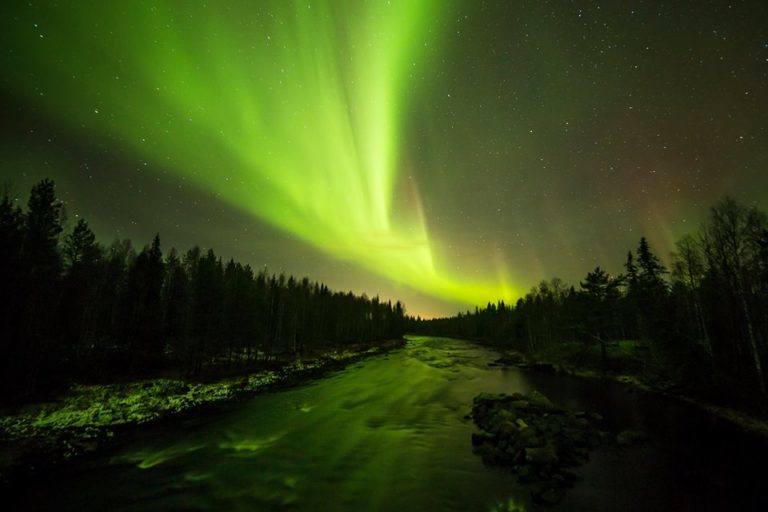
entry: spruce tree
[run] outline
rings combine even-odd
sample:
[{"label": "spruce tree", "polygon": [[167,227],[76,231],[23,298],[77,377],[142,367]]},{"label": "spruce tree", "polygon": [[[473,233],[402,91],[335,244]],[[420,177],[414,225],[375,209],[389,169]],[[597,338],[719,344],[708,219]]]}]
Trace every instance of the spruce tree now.
[{"label": "spruce tree", "polygon": [[33,186],[28,203],[22,248],[22,256],[25,268],[25,289],[19,298],[24,304],[24,328],[23,339],[26,344],[20,348],[20,368],[24,368],[22,375],[25,394],[31,394],[39,390],[38,384],[52,384],[60,379],[59,363],[61,355],[55,342],[55,329],[59,314],[58,310],[62,264],[62,258],[58,248],[59,238],[62,231],[61,216],[62,205],[55,196],[55,186],[52,180],[45,179]]},{"label": "spruce tree", "polygon": [[0,282],[6,299],[0,308],[0,396],[12,397],[21,392],[18,388],[19,378],[20,358],[26,357],[22,354],[24,302],[25,276],[26,268],[22,260],[22,244],[24,236],[25,217],[20,208],[14,204],[10,196],[10,191],[6,189],[0,202]]}]

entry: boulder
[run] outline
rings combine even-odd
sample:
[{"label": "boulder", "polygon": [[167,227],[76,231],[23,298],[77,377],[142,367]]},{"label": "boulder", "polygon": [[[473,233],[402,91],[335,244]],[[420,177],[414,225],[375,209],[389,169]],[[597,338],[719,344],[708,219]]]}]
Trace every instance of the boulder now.
[{"label": "boulder", "polygon": [[538,503],[545,505],[556,505],[563,499],[565,491],[562,487],[555,486],[553,487],[546,487],[539,491],[532,493],[534,500]]},{"label": "boulder", "polygon": [[554,465],[558,462],[558,457],[554,447],[552,444],[547,444],[541,447],[530,447],[525,449],[525,454],[526,460],[534,466],[543,467],[550,467]]},{"label": "boulder", "polygon": [[648,435],[644,431],[638,430],[626,430],[619,433],[616,437],[616,442],[621,446],[630,446],[640,444],[646,442],[648,439]]},{"label": "boulder", "polygon": [[558,407],[542,393],[534,391],[526,395],[517,394],[482,394],[475,397],[472,413],[473,420],[482,431],[471,436],[475,452],[481,456],[486,464],[506,466],[516,473],[520,482],[536,487],[531,491],[536,503],[550,505],[557,503],[561,500],[565,489],[571,486],[574,479],[567,469],[583,463],[588,457],[588,450],[595,447],[604,439],[596,426],[597,418],[589,413],[577,413]]},{"label": "boulder", "polygon": [[518,422],[523,421],[519,419],[514,423],[511,421],[506,421],[501,424],[497,432],[497,435],[504,438],[513,438],[517,436],[521,428]]},{"label": "boulder", "polygon": [[544,395],[537,391],[532,391],[528,396],[528,400],[531,405],[544,409],[549,410],[554,410],[555,408],[554,404]]},{"label": "boulder", "polygon": [[479,446],[487,443],[491,443],[494,438],[492,435],[485,432],[478,432],[480,433],[474,432],[471,437],[473,446]]},{"label": "boulder", "polygon": [[518,442],[521,446],[528,447],[534,447],[542,445],[540,437],[537,434],[536,430],[532,428],[526,428],[520,430],[518,437]]},{"label": "boulder", "polygon": [[528,464],[522,464],[515,467],[515,472],[517,473],[519,481],[523,482],[523,483],[531,481],[536,477],[537,473],[535,468]]},{"label": "boulder", "polygon": [[515,414],[511,411],[507,409],[495,408],[487,415],[487,419],[485,422],[484,429],[495,434],[504,422],[514,422],[516,418]]},{"label": "boulder", "polygon": [[530,404],[527,400],[520,399],[509,402],[511,403],[509,404],[516,409],[518,409],[523,410],[528,408]]},{"label": "boulder", "polygon": [[474,397],[473,402],[474,406],[495,405],[506,400],[507,395],[502,393],[498,394],[486,393],[484,392]]},{"label": "boulder", "polygon": [[589,421],[585,418],[575,418],[573,422],[573,423],[576,428],[585,429],[589,426]]}]

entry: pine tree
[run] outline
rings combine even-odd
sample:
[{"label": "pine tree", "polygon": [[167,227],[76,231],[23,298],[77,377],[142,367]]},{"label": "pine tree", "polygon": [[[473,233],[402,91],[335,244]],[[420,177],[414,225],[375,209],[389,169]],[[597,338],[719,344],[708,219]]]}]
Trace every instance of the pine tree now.
[{"label": "pine tree", "polygon": [[62,206],[55,196],[55,187],[53,181],[47,179],[40,182],[33,187],[30,196],[26,218],[26,226],[23,247],[23,254],[32,278],[36,284],[48,282],[56,282],[60,276],[62,265],[62,259],[58,248],[59,236],[62,232],[61,215]]},{"label": "pine tree", "polygon": [[615,328],[616,305],[620,296],[619,291],[621,279],[612,277],[598,266],[592,272],[588,273],[584,282],[580,284],[586,300],[587,308],[585,312],[585,322],[588,335],[600,343],[601,355],[601,366],[603,371],[607,371],[607,353],[606,344],[611,334],[611,330]]},{"label": "pine tree", "polygon": [[[53,181],[45,180],[33,187],[26,214],[14,204],[7,192],[0,202],[0,281],[5,292],[16,300],[5,302],[0,317],[0,369],[2,376],[2,399],[24,399],[37,392],[48,392],[66,381],[125,377],[175,367],[193,372],[219,364],[225,355],[230,362],[251,361],[260,351],[270,357],[297,357],[307,350],[384,340],[403,334],[406,322],[404,305],[330,290],[327,286],[291,276],[268,276],[265,270],[255,275],[250,267],[232,260],[225,267],[211,249],[203,255],[198,247],[187,252],[182,262],[174,249],[163,259],[159,235],[137,255],[129,240],[117,240],[104,251],[85,220],[81,218],[63,238],[63,207],[56,199]],[[506,308],[500,303],[495,316],[500,317]]]},{"label": "pine tree", "polygon": [[164,271],[159,235],[156,234],[150,247],[146,247],[137,257],[129,270],[126,286],[126,320],[125,341],[129,351],[130,368],[134,371],[143,372],[159,363],[164,351],[163,336],[163,319],[161,293]]},{"label": "pine tree", "polygon": [[652,252],[646,239],[641,237],[637,250],[638,274],[634,294],[638,309],[641,327],[641,336],[645,338],[651,338],[658,343],[668,336],[667,318],[663,313],[668,306],[666,302],[668,293],[668,288],[663,276],[668,272],[661,263],[658,257]]},{"label": "pine tree", "polygon": [[190,308],[189,297],[189,278],[175,248],[170,250],[166,260],[166,267],[165,280],[162,288],[163,294],[163,326],[164,340],[177,358],[183,358],[187,355],[185,350],[188,342],[189,328],[189,312]]},{"label": "pine tree", "polygon": [[22,255],[26,269],[25,275],[26,285],[21,298],[25,307],[24,317],[26,346],[21,349],[22,355],[19,368],[23,368],[24,392],[30,394],[37,391],[39,382],[55,383],[60,376],[59,365],[61,355],[55,342],[55,327],[57,323],[62,260],[58,245],[62,230],[61,219],[61,203],[56,199],[54,182],[46,179],[33,186],[28,203],[22,249]]},{"label": "pine tree", "polygon": [[60,336],[62,347],[70,364],[77,365],[91,347],[96,307],[95,297],[99,280],[101,249],[95,240],[95,236],[84,219],[80,219],[70,234],[65,236],[62,251],[65,258],[65,272],[62,284],[61,319]]},{"label": "pine tree", "polygon": [[22,392],[18,387],[20,377],[19,369],[25,357],[22,351],[24,302],[18,299],[24,298],[25,280],[25,267],[22,260],[22,244],[24,236],[25,217],[20,208],[14,205],[10,195],[10,191],[6,189],[0,202],[0,281],[6,299],[0,308],[0,396],[13,396]]},{"label": "pine tree", "polygon": [[642,237],[639,242],[638,251],[639,281],[650,290],[659,291],[667,286],[664,281],[664,276],[667,272],[666,268],[662,265],[658,257],[652,253],[646,238]]}]

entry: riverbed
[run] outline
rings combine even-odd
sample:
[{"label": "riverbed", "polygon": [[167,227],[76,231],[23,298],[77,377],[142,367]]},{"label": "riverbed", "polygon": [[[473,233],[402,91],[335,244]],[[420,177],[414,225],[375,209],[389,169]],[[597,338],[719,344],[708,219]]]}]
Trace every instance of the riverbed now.
[{"label": "riverbed", "polygon": [[476,511],[534,509],[527,490],[506,470],[486,466],[472,451],[470,438],[475,426],[467,416],[474,396],[481,392],[543,392],[558,405],[602,413],[607,430],[642,429],[650,434],[650,442],[622,449],[612,445],[593,451],[590,461],[575,471],[581,478],[554,510],[583,511],[614,510],[768,510],[768,500],[762,463],[768,453],[765,443],[682,403],[636,392],[622,385],[488,366],[498,356],[492,350],[463,341],[442,338],[410,337],[405,348],[361,361],[321,379],[293,388],[257,396],[198,417],[148,427],[112,449],[19,485],[12,491],[19,510],[100,510],[355,511]]}]

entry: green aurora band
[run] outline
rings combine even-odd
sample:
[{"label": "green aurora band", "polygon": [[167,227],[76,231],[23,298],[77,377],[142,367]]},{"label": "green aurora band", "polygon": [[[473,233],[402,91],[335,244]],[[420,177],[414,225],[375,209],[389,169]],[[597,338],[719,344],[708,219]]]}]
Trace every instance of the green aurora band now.
[{"label": "green aurora band", "polygon": [[3,59],[6,84],[71,130],[134,154],[200,188],[335,257],[357,263],[368,270],[432,296],[472,304],[520,295],[505,280],[506,271],[493,261],[488,264],[497,275],[473,282],[446,271],[436,256],[438,244],[430,238],[416,187],[399,178],[402,117],[417,85],[408,83],[412,67],[429,66],[440,48],[435,19],[446,15],[451,6],[440,0],[377,2],[334,2],[302,0],[218,5],[135,2],[101,2],[44,8],[30,25],[1,22],[4,35],[26,51]]}]

